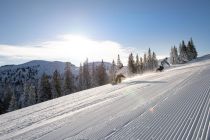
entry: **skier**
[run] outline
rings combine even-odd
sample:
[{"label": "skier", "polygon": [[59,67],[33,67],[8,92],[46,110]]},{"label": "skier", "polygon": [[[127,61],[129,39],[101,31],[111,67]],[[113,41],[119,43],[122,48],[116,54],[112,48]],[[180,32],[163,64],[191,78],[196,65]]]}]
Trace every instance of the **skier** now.
[{"label": "skier", "polygon": [[161,61],[161,65],[159,66],[160,67],[155,70],[158,71],[162,72],[164,68],[164,64],[167,64],[170,68],[170,65],[167,60],[169,59],[167,57]]}]

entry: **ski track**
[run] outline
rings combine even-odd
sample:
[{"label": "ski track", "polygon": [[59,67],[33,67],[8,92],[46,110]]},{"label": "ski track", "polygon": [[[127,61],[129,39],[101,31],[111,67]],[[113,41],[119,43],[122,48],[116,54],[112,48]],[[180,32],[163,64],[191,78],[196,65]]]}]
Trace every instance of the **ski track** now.
[{"label": "ski track", "polygon": [[52,140],[63,139],[67,140],[76,139],[139,139],[139,140],[156,139],[169,140],[167,139],[210,140],[210,60],[206,60],[183,65],[168,69],[161,73],[154,73],[137,76],[129,79],[118,85],[107,85],[83,91],[22,109],[5,114],[0,116],[0,140],[15,139],[13,140],[24,139],[29,139]]}]

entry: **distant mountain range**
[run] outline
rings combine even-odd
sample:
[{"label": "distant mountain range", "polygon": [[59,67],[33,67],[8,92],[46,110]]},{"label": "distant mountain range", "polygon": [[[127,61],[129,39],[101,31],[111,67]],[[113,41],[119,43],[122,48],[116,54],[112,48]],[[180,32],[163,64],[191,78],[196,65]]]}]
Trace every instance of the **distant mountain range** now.
[{"label": "distant mountain range", "polygon": [[[3,74],[5,74],[10,71],[10,72],[14,71],[13,72],[21,70],[23,70],[23,71],[30,68],[37,72],[36,76],[40,77],[43,73],[45,73],[49,75],[52,75],[55,70],[57,70],[62,74],[64,73],[65,65],[66,67],[66,62],[55,61],[51,62],[52,61],[36,60],[32,60],[34,61],[29,61],[29,62],[17,65],[9,65],[1,66],[0,69],[0,77]],[[73,64],[71,64],[72,73],[75,75],[78,75],[79,71],[79,67],[78,67]],[[107,70],[111,67],[111,63],[105,62],[104,63]],[[102,62],[95,62],[94,61],[95,67],[99,65]],[[92,66],[92,62],[89,63],[89,67],[91,70]]]}]

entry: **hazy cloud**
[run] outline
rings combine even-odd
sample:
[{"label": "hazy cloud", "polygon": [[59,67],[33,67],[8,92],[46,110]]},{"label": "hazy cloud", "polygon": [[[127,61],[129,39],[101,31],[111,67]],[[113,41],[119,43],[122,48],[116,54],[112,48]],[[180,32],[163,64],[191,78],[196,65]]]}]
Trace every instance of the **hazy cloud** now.
[{"label": "hazy cloud", "polygon": [[79,63],[85,61],[86,57],[87,59],[88,57],[89,61],[101,61],[103,58],[105,62],[106,61],[111,62],[114,58],[116,61],[117,57],[117,54],[120,54],[122,60],[126,65],[128,54],[131,52],[135,52],[135,48],[124,47],[119,43],[113,41],[107,40],[103,40],[101,41],[95,40],[81,36],[68,34],[67,35],[63,35],[59,36],[54,40],[47,41],[31,45],[23,45],[19,46],[11,45],[0,45],[0,47],[1,64],[2,66],[4,60],[5,64],[18,63],[25,62],[31,60],[36,60],[63,61],[69,61],[76,65],[79,65]]}]

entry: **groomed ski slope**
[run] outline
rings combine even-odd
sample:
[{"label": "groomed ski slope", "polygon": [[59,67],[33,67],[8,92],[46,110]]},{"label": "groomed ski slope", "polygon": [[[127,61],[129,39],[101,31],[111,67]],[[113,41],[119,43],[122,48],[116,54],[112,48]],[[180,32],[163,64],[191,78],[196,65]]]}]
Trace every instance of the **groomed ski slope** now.
[{"label": "groomed ski slope", "polygon": [[16,140],[21,139],[57,140],[86,139],[123,139],[121,140],[134,139],[144,140],[151,139],[163,139],[167,140],[176,139],[192,140],[197,139],[206,140],[210,140],[210,59],[209,58],[184,65],[181,65],[168,69],[161,73],[150,73],[127,79],[121,84],[117,85],[107,85],[87,90],[63,97],[29,107],[16,111],[5,114],[0,116],[0,140],[12,139]]}]

